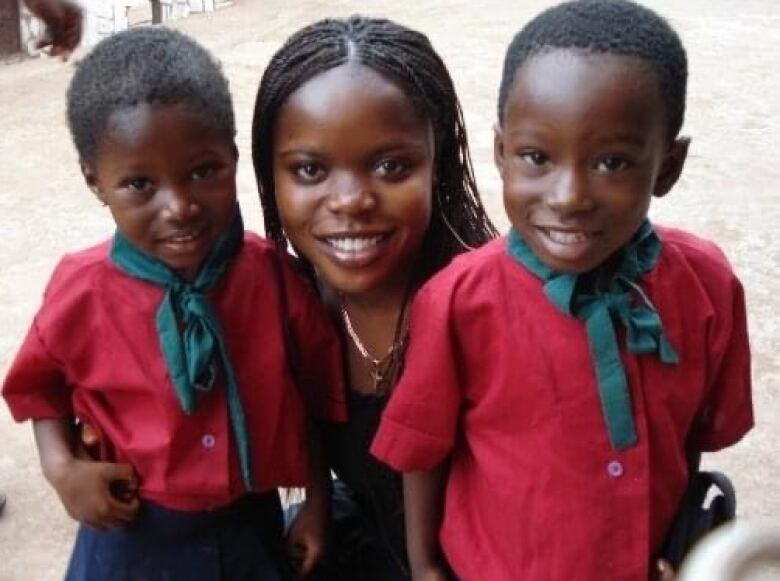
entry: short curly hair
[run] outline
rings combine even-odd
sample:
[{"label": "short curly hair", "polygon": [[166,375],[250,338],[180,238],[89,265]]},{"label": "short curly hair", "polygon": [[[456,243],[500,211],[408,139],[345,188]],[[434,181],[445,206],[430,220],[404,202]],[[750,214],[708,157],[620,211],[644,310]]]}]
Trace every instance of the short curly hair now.
[{"label": "short curly hair", "polygon": [[684,121],[687,79],[687,55],[680,39],[667,21],[651,10],[628,0],[574,0],[557,5],[544,11],[520,30],[510,43],[505,57],[498,101],[498,120],[502,123],[507,99],[517,70],[531,57],[547,50],[562,49],[576,49],[594,53],[603,53],[635,57],[645,62],[658,78],[667,115],[669,135],[674,139],[678,134]]},{"label": "short curly hair", "polygon": [[112,35],[98,43],[79,65],[67,90],[67,115],[70,131],[80,159],[87,162],[93,161],[110,116],[117,111],[142,104],[183,104],[203,115],[228,139],[233,140],[235,136],[235,119],[228,83],[219,64],[209,52],[189,37],[177,31],[156,26],[135,28]]}]

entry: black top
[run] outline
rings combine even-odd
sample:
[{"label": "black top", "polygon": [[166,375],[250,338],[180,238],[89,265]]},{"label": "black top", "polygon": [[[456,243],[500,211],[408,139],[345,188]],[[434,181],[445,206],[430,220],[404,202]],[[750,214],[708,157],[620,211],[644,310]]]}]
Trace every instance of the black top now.
[{"label": "black top", "polygon": [[[325,428],[325,452],[330,466],[341,482],[336,484],[334,514],[336,533],[335,549],[352,564],[345,566],[355,573],[349,577],[355,581],[406,581],[410,579],[408,563],[406,559],[402,484],[401,475],[370,455],[369,448],[378,427],[380,415],[387,401],[387,396],[379,397],[348,389],[349,422],[341,424],[328,424]],[[352,502],[351,510],[344,510]]]}]

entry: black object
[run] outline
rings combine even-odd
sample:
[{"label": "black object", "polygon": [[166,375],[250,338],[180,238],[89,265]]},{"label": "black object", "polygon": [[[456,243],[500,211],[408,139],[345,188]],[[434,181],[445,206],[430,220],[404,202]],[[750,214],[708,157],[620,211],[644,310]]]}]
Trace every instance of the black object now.
[{"label": "black object", "polygon": [[736,500],[735,489],[729,478],[721,472],[694,471],[687,490],[682,500],[677,514],[668,534],[660,556],[669,562],[676,571],[690,549],[697,543],[700,538],[713,529],[735,518],[736,510]]}]

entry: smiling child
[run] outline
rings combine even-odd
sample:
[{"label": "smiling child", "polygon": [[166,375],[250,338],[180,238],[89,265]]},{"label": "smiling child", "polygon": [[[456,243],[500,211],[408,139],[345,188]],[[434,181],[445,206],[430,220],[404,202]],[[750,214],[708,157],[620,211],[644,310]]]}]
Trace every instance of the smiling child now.
[{"label": "smiling child", "polygon": [[654,12],[625,0],[584,0],[561,4],[542,13],[518,33],[508,48],[499,97],[494,159],[502,178],[505,207],[512,226],[508,236],[457,260],[420,290],[413,306],[406,369],[383,417],[372,452],[403,472],[409,556],[415,580],[442,579],[439,546],[461,581],[647,579],[689,480],[687,456],[735,444],[752,426],[750,363],[743,289],[721,251],[713,243],[673,228],[654,227],[646,218],[651,198],[667,195],[681,174],[689,142],[679,136],[684,114],[687,72],[686,53],[676,33]]},{"label": "smiling child", "polygon": [[[113,216],[117,230],[112,240],[63,257],[51,278],[42,305],[4,383],[2,392],[16,420],[32,419],[44,474],[70,514],[81,523],[66,579],[71,580],[177,579],[270,581],[280,579],[277,549],[281,539],[281,509],[276,487],[309,485],[313,482],[305,428],[307,410],[336,420],[344,416],[339,342],[313,291],[304,286],[276,246],[244,231],[236,197],[236,149],[233,111],[227,81],[213,58],[196,43],[178,32],[155,27],[135,29],[106,38],[81,63],[68,90],[68,119],[86,183]],[[100,440],[100,463],[74,457],[73,419],[87,423]],[[297,369],[292,370],[285,337],[287,324],[299,355]]]}]

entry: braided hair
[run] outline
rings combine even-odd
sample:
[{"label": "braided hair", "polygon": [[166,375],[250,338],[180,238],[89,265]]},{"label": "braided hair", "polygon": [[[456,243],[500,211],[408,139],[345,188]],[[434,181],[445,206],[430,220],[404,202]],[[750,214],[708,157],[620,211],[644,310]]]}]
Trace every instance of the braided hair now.
[{"label": "braided hair", "polygon": [[[476,188],[461,108],[448,71],[426,36],[388,20],[354,16],[347,19],[323,19],[294,33],[272,58],[262,77],[255,103],[252,132],[252,155],[264,217],[266,236],[284,247],[288,242],[282,226],[275,197],[273,174],[274,127],[280,109],[292,93],[313,77],[349,62],[357,62],[371,69],[399,87],[423,116],[431,122],[435,139],[435,180],[433,194],[434,213],[423,243],[421,279],[425,280],[449,262],[452,257],[469,247],[478,247],[497,235],[487,215]],[[304,257],[300,257],[309,271],[310,267]]]},{"label": "braided hair", "polygon": [[658,79],[667,116],[669,138],[674,139],[682,127],[685,109],[687,77],[687,56],[679,36],[663,18],[651,10],[628,0],[574,0],[557,5],[542,12],[520,30],[510,43],[506,53],[498,101],[498,119],[501,124],[507,100],[516,72],[526,60],[546,50],[557,49],[576,49],[599,54],[611,54],[638,58],[646,64]]}]

